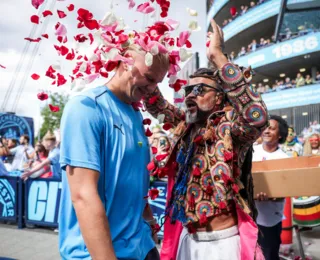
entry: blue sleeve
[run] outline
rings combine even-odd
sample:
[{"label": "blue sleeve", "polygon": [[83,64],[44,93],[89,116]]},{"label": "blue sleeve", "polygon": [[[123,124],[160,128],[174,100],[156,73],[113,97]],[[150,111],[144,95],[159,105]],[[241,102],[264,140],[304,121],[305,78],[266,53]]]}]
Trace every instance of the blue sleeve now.
[{"label": "blue sleeve", "polygon": [[85,96],[75,96],[69,101],[64,110],[61,122],[61,136],[60,159],[61,167],[64,171],[67,165],[77,167],[92,169],[100,172],[100,167],[101,145],[100,141],[103,127],[103,123],[100,119],[100,111],[94,100]]},{"label": "blue sleeve", "polygon": [[49,154],[48,159],[50,160],[51,164],[55,164],[59,163],[60,155],[59,149],[54,149],[52,153]]}]

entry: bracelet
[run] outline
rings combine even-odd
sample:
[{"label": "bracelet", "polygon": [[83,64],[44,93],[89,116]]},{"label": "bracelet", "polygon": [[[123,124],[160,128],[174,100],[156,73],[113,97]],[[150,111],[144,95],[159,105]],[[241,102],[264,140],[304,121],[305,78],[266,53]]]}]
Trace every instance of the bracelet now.
[{"label": "bracelet", "polygon": [[157,224],[157,220],[154,218],[150,220],[146,220],[147,223],[151,226],[153,226]]}]

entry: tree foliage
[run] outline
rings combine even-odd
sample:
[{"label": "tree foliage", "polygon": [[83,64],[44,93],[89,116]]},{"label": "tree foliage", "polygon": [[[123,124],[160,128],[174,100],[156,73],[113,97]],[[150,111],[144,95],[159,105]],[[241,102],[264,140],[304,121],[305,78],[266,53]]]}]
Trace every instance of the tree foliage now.
[{"label": "tree foliage", "polygon": [[59,106],[60,110],[57,112],[52,112],[49,107],[50,106],[46,106],[41,110],[41,114],[44,120],[40,130],[40,138],[42,139],[43,137],[47,132],[49,130],[53,132],[56,129],[60,128],[60,123],[63,111],[66,104],[68,100],[68,96],[55,93],[50,95],[49,99],[50,104],[54,106]]}]

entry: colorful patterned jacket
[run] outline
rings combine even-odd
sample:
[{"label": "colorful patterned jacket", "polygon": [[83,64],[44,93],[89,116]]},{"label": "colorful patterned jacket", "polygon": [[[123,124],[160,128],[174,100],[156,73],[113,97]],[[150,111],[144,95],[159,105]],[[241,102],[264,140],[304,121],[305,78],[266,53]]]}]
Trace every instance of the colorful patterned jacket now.
[{"label": "colorful patterned jacket", "polygon": [[[240,191],[244,186],[240,179],[242,166],[248,150],[268,124],[268,117],[266,108],[259,94],[248,84],[250,80],[250,70],[244,70],[233,64],[227,62],[217,73],[217,79],[222,86],[228,100],[233,108],[227,111],[217,111],[208,118],[206,126],[198,133],[192,141],[195,145],[187,183],[187,191],[182,203],[185,207],[186,220],[182,224],[192,229],[193,223],[207,224],[208,218],[213,217],[226,211],[236,210],[238,215],[238,223],[242,247],[241,259],[252,259],[256,258],[257,240],[257,227],[250,215],[250,210],[245,199],[240,195]],[[174,147],[165,167],[157,169],[155,164],[149,169],[160,175],[169,174],[170,184],[168,190],[168,197],[170,198],[174,180],[179,169],[179,152],[188,146],[186,139],[193,125],[186,125],[184,112],[170,104],[162,96],[157,88],[151,98],[152,102],[144,102],[148,112],[157,118],[163,114],[165,124],[171,124],[176,127],[175,134]],[[165,223],[165,235],[164,244],[170,248],[163,247],[161,259],[174,260],[178,244],[177,233],[181,232],[181,225]],[[166,232],[168,228],[171,232]]]}]

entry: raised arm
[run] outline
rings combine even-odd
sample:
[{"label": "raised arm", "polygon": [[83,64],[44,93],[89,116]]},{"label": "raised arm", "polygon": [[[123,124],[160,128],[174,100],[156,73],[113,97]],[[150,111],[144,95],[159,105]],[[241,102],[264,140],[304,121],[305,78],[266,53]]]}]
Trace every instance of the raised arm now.
[{"label": "raised arm", "polygon": [[229,62],[227,58],[222,52],[223,40],[223,33],[220,27],[212,20],[211,24],[214,32],[210,36],[210,44],[207,50],[207,57],[217,69],[217,77],[221,84],[228,100],[233,107],[235,109],[227,113],[227,117],[233,122],[231,130],[232,131],[232,135],[242,142],[249,142],[253,143],[260,135],[263,130],[268,124],[268,115],[266,107],[259,93],[256,92],[249,84],[251,76],[251,69],[249,68],[245,70]]},{"label": "raised arm", "polygon": [[163,96],[158,87],[157,87],[153,93],[149,96],[148,96],[144,102],[144,104],[147,110],[153,117],[157,118],[162,115],[164,115],[164,123],[170,123],[174,126],[177,126],[181,121],[185,119],[185,113],[183,110],[176,107],[168,102]]}]

